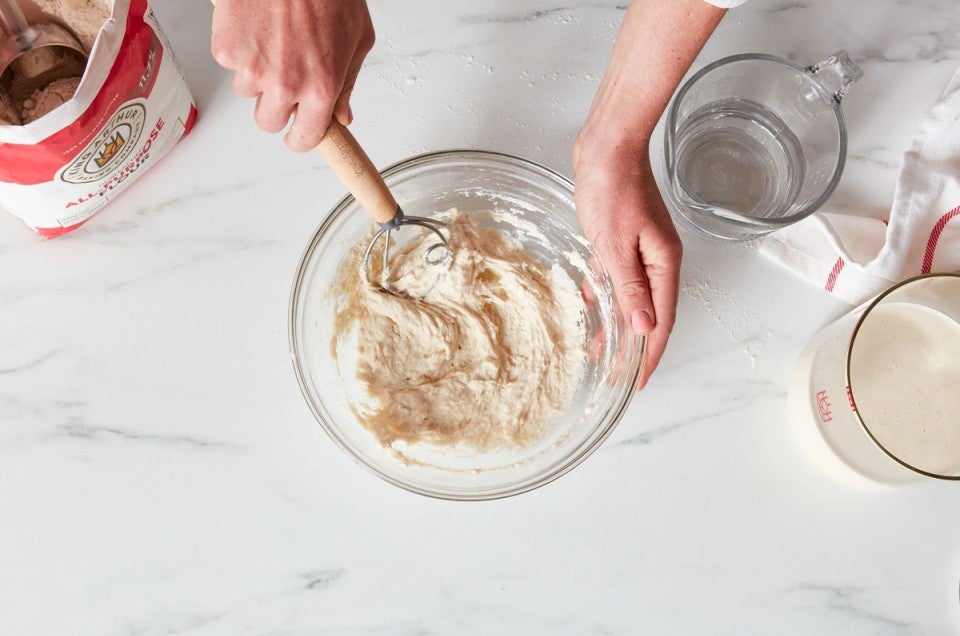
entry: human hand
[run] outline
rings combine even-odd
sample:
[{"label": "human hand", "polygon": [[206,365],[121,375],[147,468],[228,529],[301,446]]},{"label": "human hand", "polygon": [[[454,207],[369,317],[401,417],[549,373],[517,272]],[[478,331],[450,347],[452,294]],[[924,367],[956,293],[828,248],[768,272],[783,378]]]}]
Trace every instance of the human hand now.
[{"label": "human hand", "polygon": [[294,118],[284,142],[292,151],[304,152],[318,146],[333,116],[344,126],[353,121],[349,101],[361,64],[374,43],[374,30],[365,0],[279,0],[272,2],[257,0],[219,0],[214,11],[211,50],[216,61],[223,67],[235,71],[233,87],[243,97],[256,98],[255,121],[266,132],[280,132]]},{"label": "human hand", "polygon": [[682,249],[681,242],[654,180],[646,141],[615,140],[590,130],[588,125],[581,133],[574,146],[575,196],[577,213],[586,236],[596,250],[611,279],[625,321],[635,333],[646,334],[646,358],[637,389],[642,389],[660,361],[675,323]]},{"label": "human hand", "polygon": [[649,158],[649,137],[675,89],[726,11],[700,0],[645,1],[630,2],[592,107],[574,146],[575,191],[576,207],[583,229],[610,275],[624,318],[635,332],[647,334],[646,359],[637,388],[642,390],[662,357],[676,318],[682,245],[656,185]]}]

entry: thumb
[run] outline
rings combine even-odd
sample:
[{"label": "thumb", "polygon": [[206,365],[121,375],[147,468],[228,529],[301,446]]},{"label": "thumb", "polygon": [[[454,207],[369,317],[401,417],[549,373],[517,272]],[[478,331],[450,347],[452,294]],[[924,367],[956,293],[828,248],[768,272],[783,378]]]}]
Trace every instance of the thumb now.
[{"label": "thumb", "polygon": [[333,115],[336,120],[344,126],[349,126],[353,120],[353,113],[350,105],[350,101],[353,90],[365,56],[365,52],[362,47],[357,49],[347,69],[343,87],[333,109]]},{"label": "thumb", "polygon": [[633,239],[619,249],[614,247],[599,255],[607,268],[614,288],[614,292],[625,321],[636,334],[647,334],[656,326],[656,317],[650,291],[650,284],[641,262],[638,239]]},{"label": "thumb", "polygon": [[352,86],[350,89],[346,90],[341,94],[334,107],[333,112],[333,116],[338,122],[344,126],[349,126],[353,120],[353,114],[349,102],[352,90]]}]

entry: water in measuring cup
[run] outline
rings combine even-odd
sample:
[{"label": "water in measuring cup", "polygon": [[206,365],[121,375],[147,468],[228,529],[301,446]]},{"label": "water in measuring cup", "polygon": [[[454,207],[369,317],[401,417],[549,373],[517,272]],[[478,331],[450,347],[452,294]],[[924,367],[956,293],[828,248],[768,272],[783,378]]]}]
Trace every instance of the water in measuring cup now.
[{"label": "water in measuring cup", "polygon": [[773,111],[753,101],[735,98],[728,98],[709,103],[687,116],[679,126],[676,144],[676,158],[675,189],[680,197],[693,199],[696,203],[754,218],[766,218],[786,216],[799,194],[805,176],[805,160],[799,139]]}]

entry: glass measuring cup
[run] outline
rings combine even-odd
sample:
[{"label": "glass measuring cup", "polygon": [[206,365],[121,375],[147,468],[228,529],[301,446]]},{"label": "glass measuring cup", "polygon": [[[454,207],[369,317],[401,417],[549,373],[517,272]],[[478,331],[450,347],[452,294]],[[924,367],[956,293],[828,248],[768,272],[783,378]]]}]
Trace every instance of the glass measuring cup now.
[{"label": "glass measuring cup", "polygon": [[804,349],[795,366],[788,396],[791,420],[799,439],[827,471],[845,479],[851,470],[880,483],[895,484],[931,477],[960,481],[960,273],[923,275],[900,283],[823,329]]},{"label": "glass measuring cup", "polygon": [[677,223],[709,239],[747,240],[793,223],[815,212],[834,191],[843,170],[846,153],[846,129],[839,103],[849,87],[863,74],[843,50],[826,59],[807,68],[776,56],[760,54],[742,54],[721,59],[700,70],[679,89],[668,112],[665,129],[666,198]]}]

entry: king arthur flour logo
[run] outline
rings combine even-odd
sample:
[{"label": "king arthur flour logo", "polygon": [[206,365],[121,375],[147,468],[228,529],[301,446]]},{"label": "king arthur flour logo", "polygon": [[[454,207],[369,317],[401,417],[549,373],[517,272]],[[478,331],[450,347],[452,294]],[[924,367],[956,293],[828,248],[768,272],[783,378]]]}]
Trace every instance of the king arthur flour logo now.
[{"label": "king arthur flour logo", "polygon": [[143,131],[146,112],[143,103],[133,102],[119,109],[94,139],[61,174],[61,179],[67,183],[82,184],[101,180],[122,164],[135,148]]}]

